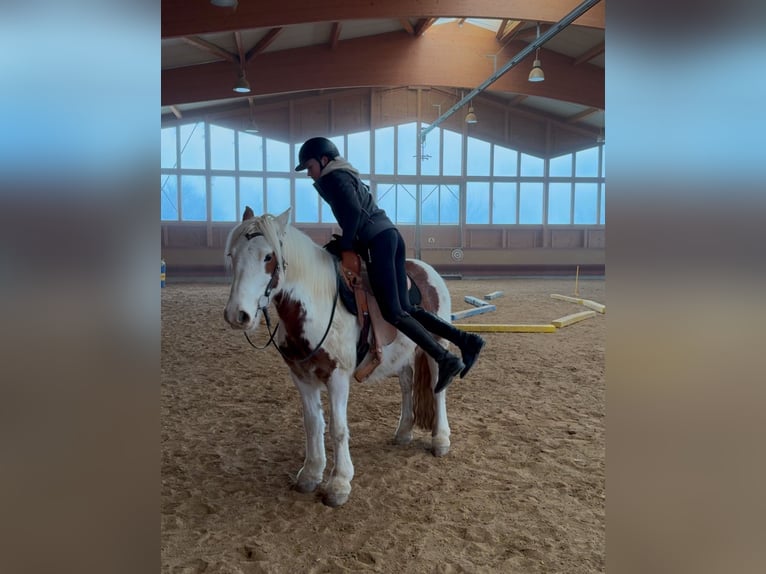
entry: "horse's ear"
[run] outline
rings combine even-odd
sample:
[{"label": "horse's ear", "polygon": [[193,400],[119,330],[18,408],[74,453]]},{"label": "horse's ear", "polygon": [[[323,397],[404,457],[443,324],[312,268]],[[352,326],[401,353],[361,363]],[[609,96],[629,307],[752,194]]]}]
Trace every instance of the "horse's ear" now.
[{"label": "horse's ear", "polygon": [[289,218],[291,210],[291,206],[282,213],[276,217],[276,221],[277,221],[281,229],[284,230],[289,222]]},{"label": "horse's ear", "polygon": [[246,206],[243,216],[243,221],[250,220],[248,219],[253,219],[255,216],[253,210],[248,206]]}]

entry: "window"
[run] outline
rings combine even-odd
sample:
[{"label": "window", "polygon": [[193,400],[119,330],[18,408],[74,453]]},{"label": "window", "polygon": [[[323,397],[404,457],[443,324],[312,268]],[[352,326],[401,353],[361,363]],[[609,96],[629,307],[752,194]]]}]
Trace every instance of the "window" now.
[{"label": "window", "polygon": [[489,194],[489,182],[468,182],[466,185],[466,224],[486,224],[490,223],[489,218],[490,192]]},{"label": "window", "polygon": [[264,209],[263,179],[259,177],[240,177],[240,205],[237,213],[240,214],[244,213],[245,207],[250,207],[253,211],[255,215],[264,215]]},{"label": "window", "polygon": [[202,121],[197,123],[180,126],[179,133],[181,148],[181,168],[186,169],[205,169],[206,165],[205,154],[205,125]]},{"label": "window", "polygon": [[275,215],[281,214],[285,210],[291,206],[290,189],[290,180],[286,178],[268,178],[266,181],[266,212]]},{"label": "window", "polygon": [[467,137],[467,167],[466,171],[468,176],[489,176],[490,174],[491,143],[475,138]]},{"label": "window", "polygon": [[543,183],[531,182],[520,183],[519,220],[519,224],[542,224],[543,200]]},{"label": "window", "polygon": [[394,174],[394,164],[393,160],[394,156],[394,127],[389,127],[375,130],[375,172],[378,174]]},{"label": "window", "polygon": [[205,176],[195,175],[183,175],[181,178],[181,207],[182,219],[186,221],[205,221],[207,218],[206,201],[206,180]]},{"label": "window", "polygon": [[[429,132],[421,144],[420,133],[428,124],[408,123],[331,137],[340,152],[366,179],[381,206],[396,224],[412,225],[418,220],[423,225],[539,225],[605,225],[605,144],[546,159],[440,127]],[[201,121],[161,128],[161,221],[237,222],[248,205],[257,216],[267,212],[276,215],[292,206],[292,220],[298,223],[338,225],[328,204],[320,198],[306,172],[294,172],[295,155],[302,142],[287,143]]]},{"label": "window", "polygon": [[348,134],[348,149],[346,159],[361,173],[370,173],[370,131]]},{"label": "window", "polygon": [[298,222],[315,223],[319,221],[319,202],[320,196],[313,186],[313,182],[308,176],[295,180],[295,204],[294,221]]},{"label": "window", "polygon": [[417,167],[417,153],[418,147],[416,127],[416,123],[409,123],[398,126],[397,132],[397,141],[398,145],[397,154],[397,173],[404,175],[415,175]]},{"label": "window", "polygon": [[442,130],[443,144],[443,175],[448,176],[458,176],[462,175],[462,134],[446,130]]},{"label": "window", "polygon": [[210,125],[210,148],[211,168],[222,170],[235,170],[235,134],[234,130],[214,125]]},{"label": "window", "polygon": [[170,127],[161,129],[161,168],[177,168],[177,150],[176,127]]},{"label": "window", "polygon": [[245,132],[239,132],[238,138],[239,142],[239,169],[247,171],[263,171],[263,138],[259,136]]},{"label": "window", "polygon": [[495,176],[508,177],[512,177],[517,175],[518,152],[515,150],[496,145],[494,147],[494,164],[493,173]]},{"label": "window", "polygon": [[458,186],[442,185],[422,185],[421,190],[422,197],[421,204],[421,223],[434,225],[443,224],[457,224],[459,221],[459,203],[460,195]]},{"label": "window", "polygon": [[516,224],[517,186],[516,182],[496,182],[493,184],[492,203],[492,224]]},{"label": "window", "polygon": [[390,184],[392,185],[379,185],[377,190],[378,198],[378,205],[385,210],[388,216],[397,224],[415,224],[416,205],[415,200],[415,187],[410,185]]},{"label": "window", "polygon": [[213,176],[211,179],[211,217],[213,221],[237,221],[236,204],[235,177]]},{"label": "window", "polygon": [[[291,165],[290,158],[290,145],[286,143],[270,139],[266,139],[266,170],[270,172],[290,172],[295,166],[295,164]],[[277,214],[281,212],[275,212],[269,209],[269,213]]]},{"label": "window", "polygon": [[572,177],[572,170],[573,154],[567,154],[551,159],[549,162],[549,177]]},{"label": "window", "polygon": [[161,220],[178,220],[179,215],[178,210],[178,186],[177,177],[174,173],[169,175],[161,174]]},{"label": "window", "polygon": [[595,183],[575,183],[574,208],[574,224],[597,224],[597,202],[598,196],[597,191],[598,185]]},{"label": "window", "polygon": [[571,224],[571,203],[572,183],[549,183],[548,208],[548,224]]},{"label": "window", "polygon": [[544,172],[544,159],[523,153],[521,153],[521,176],[528,177],[542,177]]},{"label": "window", "polygon": [[575,160],[576,168],[575,173],[576,177],[598,177],[598,165],[599,147],[594,147],[584,150],[578,151],[575,155]]}]

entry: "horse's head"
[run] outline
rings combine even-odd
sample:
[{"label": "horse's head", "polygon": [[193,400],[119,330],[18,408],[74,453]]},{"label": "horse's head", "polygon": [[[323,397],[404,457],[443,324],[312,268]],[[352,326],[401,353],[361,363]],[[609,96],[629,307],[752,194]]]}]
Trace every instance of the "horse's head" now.
[{"label": "horse's head", "polygon": [[284,263],[281,244],[287,228],[290,208],[278,216],[267,214],[256,218],[251,208],[247,207],[244,213],[242,222],[230,232],[226,246],[227,264],[231,267],[233,278],[229,298],[224,311],[224,318],[234,329],[253,330],[259,323],[259,312],[268,306],[273,296],[280,291],[284,272]]}]

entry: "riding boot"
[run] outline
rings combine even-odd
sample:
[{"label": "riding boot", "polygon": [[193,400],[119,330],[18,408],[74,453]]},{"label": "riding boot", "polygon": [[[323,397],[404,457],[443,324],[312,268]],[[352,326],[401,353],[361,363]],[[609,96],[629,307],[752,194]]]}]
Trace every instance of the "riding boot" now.
[{"label": "riding boot", "polygon": [[462,360],[465,366],[460,374],[460,378],[464,377],[475,363],[486,341],[478,335],[458,329],[435,314],[431,313],[420,307],[416,307],[410,314],[429,331],[441,337],[446,339],[455,345],[461,350]]},{"label": "riding boot", "polygon": [[406,314],[393,325],[435,359],[439,367],[437,384],[433,392],[438,393],[445,389],[452,381],[454,377],[466,367],[462,360],[449,352],[433,338],[431,334],[412,316]]}]

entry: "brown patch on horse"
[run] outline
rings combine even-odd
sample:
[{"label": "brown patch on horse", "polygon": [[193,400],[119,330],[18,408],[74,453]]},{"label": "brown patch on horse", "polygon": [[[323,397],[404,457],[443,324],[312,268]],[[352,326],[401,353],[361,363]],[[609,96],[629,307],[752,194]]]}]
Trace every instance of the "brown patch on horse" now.
[{"label": "brown patch on horse", "polygon": [[246,221],[247,220],[252,219],[255,217],[254,212],[249,206],[246,206],[245,211],[244,210],[242,221]]},{"label": "brown patch on horse", "polygon": [[312,375],[322,382],[327,383],[337,364],[324,349],[320,349],[309,359],[305,361],[301,360],[310,355],[314,349],[310,347],[308,340],[303,336],[306,311],[302,304],[279,293],[274,298],[274,302],[277,308],[286,336],[284,341],[280,348],[287,365],[294,374],[302,379]]},{"label": "brown patch on horse", "polygon": [[431,385],[431,374],[429,364],[425,353],[421,348],[416,348],[414,363],[413,398],[413,404],[414,424],[418,427],[425,430],[432,431],[435,423],[435,400],[433,391]]},{"label": "brown patch on horse", "polygon": [[271,252],[271,258],[266,264],[264,269],[267,274],[271,275],[272,278],[271,283],[271,289],[276,289],[279,283],[280,278],[279,274],[274,275],[275,270],[277,266],[277,256],[275,252]]},{"label": "brown patch on horse", "polygon": [[439,302],[437,293],[435,287],[428,282],[428,278],[425,270],[411,261],[406,261],[406,269],[407,273],[415,283],[420,290],[422,299],[420,306],[426,310],[436,314],[439,310]]}]

